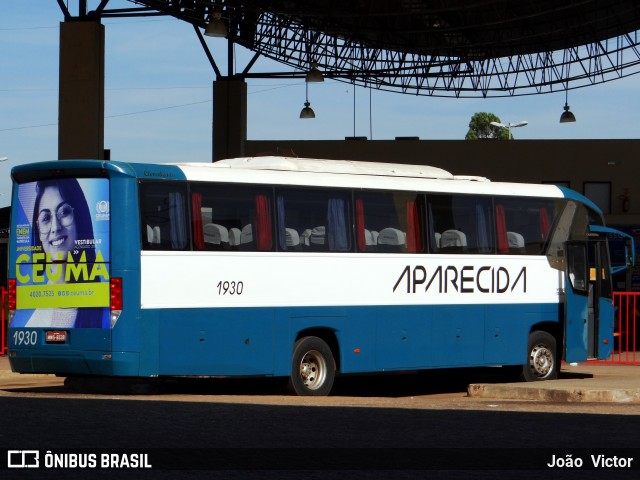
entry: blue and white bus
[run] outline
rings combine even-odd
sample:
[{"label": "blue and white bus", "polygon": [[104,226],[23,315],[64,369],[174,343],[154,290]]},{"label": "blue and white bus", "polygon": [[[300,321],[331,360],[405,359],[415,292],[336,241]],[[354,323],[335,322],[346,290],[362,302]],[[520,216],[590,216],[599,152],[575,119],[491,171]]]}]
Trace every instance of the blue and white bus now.
[{"label": "blue and white bus", "polygon": [[560,363],[608,358],[613,346],[612,274],[602,213],[593,202],[571,190],[550,185],[500,183],[477,177],[459,177],[437,168],[424,166],[273,157],[227,159],[210,164],[141,164],[94,160],[54,161],[14,167],[9,268],[10,308],[9,359],[14,372],[56,374],[60,376],[170,377],[183,376],[287,376],[290,392],[300,395],[328,395],[336,375],[474,366],[515,366],[527,381],[557,378]]}]

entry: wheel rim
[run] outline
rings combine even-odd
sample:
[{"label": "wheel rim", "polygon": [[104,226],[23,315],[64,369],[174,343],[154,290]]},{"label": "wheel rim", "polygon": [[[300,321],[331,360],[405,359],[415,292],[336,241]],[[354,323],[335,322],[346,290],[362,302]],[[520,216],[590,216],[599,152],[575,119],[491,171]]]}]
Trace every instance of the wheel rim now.
[{"label": "wheel rim", "polygon": [[552,351],[544,344],[539,344],[532,347],[529,364],[532,373],[539,378],[543,378],[549,375],[552,371],[554,367],[554,359]]},{"label": "wheel rim", "polygon": [[305,387],[311,390],[319,389],[325,382],[327,371],[327,365],[324,356],[319,352],[315,350],[310,350],[302,358],[299,371],[300,377]]}]

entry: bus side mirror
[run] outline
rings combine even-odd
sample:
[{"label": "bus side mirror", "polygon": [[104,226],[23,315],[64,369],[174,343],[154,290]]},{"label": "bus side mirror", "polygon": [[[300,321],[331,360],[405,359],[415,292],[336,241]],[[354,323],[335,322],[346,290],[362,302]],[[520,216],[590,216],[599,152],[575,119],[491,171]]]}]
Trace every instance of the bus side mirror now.
[{"label": "bus side mirror", "polygon": [[598,225],[590,225],[589,230],[591,233],[606,234],[609,240],[618,238],[616,239],[624,240],[624,258],[620,254],[617,267],[612,261],[611,269],[611,273],[614,274],[622,271],[630,267],[635,265],[635,242],[634,237],[628,234],[612,228]]},{"label": "bus side mirror", "polygon": [[617,265],[611,264],[611,273],[613,274],[618,273],[627,269],[635,265],[634,242],[627,242],[625,245],[624,262],[626,263],[623,265],[619,264]]}]

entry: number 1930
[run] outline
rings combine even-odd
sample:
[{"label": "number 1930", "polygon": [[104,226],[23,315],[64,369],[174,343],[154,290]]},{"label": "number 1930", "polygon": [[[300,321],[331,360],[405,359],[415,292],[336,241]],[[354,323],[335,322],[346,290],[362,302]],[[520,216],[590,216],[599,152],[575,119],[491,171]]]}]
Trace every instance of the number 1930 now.
[{"label": "number 1930", "polygon": [[243,292],[243,281],[221,281],[217,283],[218,295],[241,295]]},{"label": "number 1930", "polygon": [[33,330],[18,330],[13,333],[13,339],[14,345],[18,346],[23,345],[36,345],[37,341],[37,331]]}]

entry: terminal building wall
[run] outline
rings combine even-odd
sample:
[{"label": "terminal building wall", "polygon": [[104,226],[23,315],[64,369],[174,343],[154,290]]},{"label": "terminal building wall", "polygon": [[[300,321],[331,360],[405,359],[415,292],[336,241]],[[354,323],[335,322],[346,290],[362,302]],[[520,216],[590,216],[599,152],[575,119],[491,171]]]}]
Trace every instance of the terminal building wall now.
[{"label": "terminal building wall", "polygon": [[[502,141],[482,140],[468,141],[430,140],[352,140],[334,141],[252,140],[245,143],[245,153],[250,156],[273,155],[429,165],[439,167],[458,175],[476,175],[486,177],[493,181],[540,183],[560,183],[588,196],[594,191],[598,192],[599,198],[592,198],[605,212],[607,224],[635,226],[640,225],[640,140],[524,140]],[[602,200],[608,189],[610,198]]]}]

